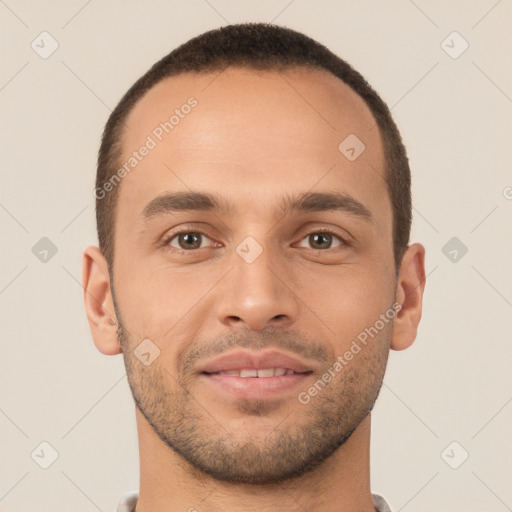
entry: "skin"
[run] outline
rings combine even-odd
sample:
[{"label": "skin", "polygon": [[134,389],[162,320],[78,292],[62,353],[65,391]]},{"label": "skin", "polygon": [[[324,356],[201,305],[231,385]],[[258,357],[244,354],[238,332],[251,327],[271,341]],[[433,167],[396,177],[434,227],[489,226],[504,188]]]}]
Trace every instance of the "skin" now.
[{"label": "skin", "polygon": [[[142,145],[151,132],[192,95],[199,104],[121,183],[116,222],[114,276],[97,246],[85,249],[83,264],[84,301],[95,345],[103,354],[123,354],[136,407],[141,472],[138,511],[269,511],[279,509],[295,511],[373,511],[369,480],[370,412],[381,386],[389,350],[402,350],[413,344],[420,319],[425,279],[424,265],[425,249],[419,244],[409,245],[396,277],[392,241],[392,209],[383,176],[384,162],[382,142],[373,117],[361,98],[334,76],[322,71],[299,69],[275,72],[230,68],[221,73],[185,74],[163,80],[146,94],[130,113],[124,142],[125,158]],[[256,351],[273,347],[307,362],[312,372],[298,388],[264,400],[235,398],[201,380],[198,370],[207,359],[239,347]],[[171,211],[144,219],[146,204],[165,193],[194,191],[222,195],[234,212]],[[307,405],[298,401],[298,393],[309,389],[365,329],[373,325],[396,301],[403,308]],[[346,211],[282,212],[283,197],[309,192],[343,193],[362,203],[371,214],[371,221]],[[352,163],[337,148],[348,134],[354,134],[365,143],[366,150]],[[160,348],[160,356],[149,366],[142,365],[132,351],[146,338]],[[179,230],[193,234],[198,228],[207,235],[199,249],[180,249],[178,237],[166,242]],[[250,235],[263,250],[255,262],[247,263],[235,250]],[[309,235],[333,230],[332,247],[318,247]]]}]

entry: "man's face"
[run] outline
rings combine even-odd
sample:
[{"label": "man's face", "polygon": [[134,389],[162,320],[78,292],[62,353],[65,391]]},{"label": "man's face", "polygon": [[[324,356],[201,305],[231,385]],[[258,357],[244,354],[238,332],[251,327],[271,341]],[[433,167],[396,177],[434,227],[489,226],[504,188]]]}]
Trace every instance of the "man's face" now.
[{"label": "man's face", "polygon": [[[160,439],[195,467],[221,480],[267,483],[295,476],[321,463],[337,450],[371,410],[382,383],[392,331],[392,321],[376,323],[393,306],[396,285],[392,241],[392,213],[384,176],[383,146],[373,118],[362,99],[335,77],[323,72],[302,69],[277,73],[231,68],[222,72],[182,75],[161,81],[139,102],[126,120],[130,128],[124,139],[123,163],[151,137],[157,144],[122,181],[116,215],[114,285],[121,340],[130,385],[139,408]],[[361,155],[351,162],[337,147],[352,133],[366,145]],[[141,362],[133,351],[146,338],[159,349],[161,354],[148,366]],[[193,108],[180,110],[179,120],[168,134],[154,130],[192,97],[198,102]],[[166,197],[176,194],[206,193],[228,208],[212,210],[204,199]],[[370,326],[373,334],[356,354],[353,343]],[[325,210],[326,198],[314,194],[337,194],[342,198]],[[331,380],[323,385],[316,383],[330,369]],[[343,356],[342,369],[334,364]],[[352,348],[353,358],[343,357]]]}]

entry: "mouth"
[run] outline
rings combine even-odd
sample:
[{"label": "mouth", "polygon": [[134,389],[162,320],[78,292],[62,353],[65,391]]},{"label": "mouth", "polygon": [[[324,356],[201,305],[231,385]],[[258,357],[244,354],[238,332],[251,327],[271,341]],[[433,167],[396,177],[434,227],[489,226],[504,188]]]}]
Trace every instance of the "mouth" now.
[{"label": "mouth", "polygon": [[259,369],[253,368],[251,369],[243,369],[239,370],[235,369],[226,371],[212,372],[203,372],[203,374],[212,375],[223,375],[234,376],[244,378],[261,378],[280,377],[286,375],[290,375],[308,373],[312,373],[307,371],[303,372],[296,372],[292,369],[280,368],[269,368]]},{"label": "mouth", "polygon": [[277,351],[266,351],[258,353],[247,351],[237,351],[217,358],[204,365],[200,373],[200,378],[216,393],[226,394],[232,397],[248,399],[256,399],[275,398],[279,395],[292,390],[302,384],[313,373],[313,369],[306,363],[292,356]]}]

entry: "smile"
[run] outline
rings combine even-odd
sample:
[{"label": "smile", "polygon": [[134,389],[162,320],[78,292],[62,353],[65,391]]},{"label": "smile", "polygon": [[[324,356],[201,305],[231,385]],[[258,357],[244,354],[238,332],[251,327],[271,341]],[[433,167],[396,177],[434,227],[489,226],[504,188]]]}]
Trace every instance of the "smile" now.
[{"label": "smile", "polygon": [[260,378],[277,377],[286,375],[290,375],[302,373],[309,373],[307,372],[295,372],[294,370],[283,368],[267,368],[265,369],[246,369],[236,370],[236,369],[225,371],[215,372],[211,372],[210,375],[223,375],[239,377],[246,378]]}]

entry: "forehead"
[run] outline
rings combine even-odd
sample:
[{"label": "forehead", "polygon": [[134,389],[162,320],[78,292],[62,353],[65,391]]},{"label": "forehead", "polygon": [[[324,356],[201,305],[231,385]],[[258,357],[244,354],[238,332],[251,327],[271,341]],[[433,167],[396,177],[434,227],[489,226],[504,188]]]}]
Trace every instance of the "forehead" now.
[{"label": "forehead", "polygon": [[[317,186],[346,192],[385,209],[389,207],[384,179],[384,157],[381,137],[372,113],[362,99],[338,78],[323,70],[299,68],[280,71],[261,71],[244,68],[229,68],[219,71],[204,73],[186,73],[165,79],[149,90],[127,116],[121,165],[127,162],[144,145],[152,147],[123,181],[119,201],[119,210],[128,208],[135,215],[140,214],[146,203],[163,192],[195,190],[223,193],[246,205],[256,214],[261,214],[272,197],[296,189],[302,192]],[[347,158],[362,150],[356,159]]]},{"label": "forehead", "polygon": [[[220,71],[197,73],[186,73],[164,79],[147,91],[128,115],[126,125],[130,128],[125,134],[125,145],[129,147],[137,144],[141,137],[153,131],[158,124],[166,121],[192,97],[196,98],[199,108],[192,109],[194,114],[200,112],[203,126],[194,125],[193,130],[202,129],[197,135],[211,140],[226,133],[220,130],[227,123],[247,128],[254,127],[253,134],[257,131],[275,132],[287,125],[292,135],[299,131],[316,139],[315,135],[323,137],[328,133],[337,140],[349,130],[359,133],[366,143],[378,149],[380,142],[379,130],[375,128],[375,119],[362,98],[337,77],[321,69],[293,68],[282,71],[264,71],[247,68],[230,67]],[[185,131],[190,122],[182,123],[180,131]]]}]

